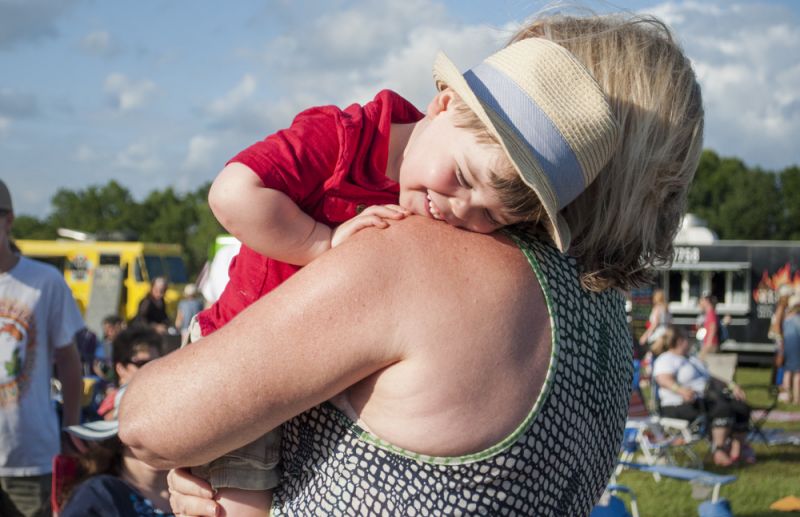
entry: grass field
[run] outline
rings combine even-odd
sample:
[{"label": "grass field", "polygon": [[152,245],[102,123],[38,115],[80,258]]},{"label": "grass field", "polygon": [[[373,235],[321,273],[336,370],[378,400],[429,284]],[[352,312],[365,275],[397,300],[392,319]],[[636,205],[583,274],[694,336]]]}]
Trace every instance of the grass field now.
[{"label": "grass field", "polygon": [[[736,517],[753,517],[798,515],[768,510],[770,504],[786,496],[792,495],[800,497],[800,446],[778,446],[754,445],[758,458],[757,464],[727,468],[716,468],[710,460],[707,443],[696,445],[697,452],[705,459],[705,469],[713,472],[736,475],[738,480],[721,488],[721,496],[729,500]],[[666,479],[656,483],[650,474],[626,470],[616,481],[621,484],[628,486],[636,493],[641,517],[656,516],[680,517],[696,515],[699,502],[691,497],[691,485],[686,482]],[[770,373],[769,369],[749,368],[738,368],[735,380],[742,386],[768,386]],[[769,395],[765,389],[747,388],[748,401],[758,406],[767,404]],[[767,422],[764,428],[777,428],[800,432],[800,422],[781,423]],[[800,412],[800,407],[780,404],[775,410]]]}]

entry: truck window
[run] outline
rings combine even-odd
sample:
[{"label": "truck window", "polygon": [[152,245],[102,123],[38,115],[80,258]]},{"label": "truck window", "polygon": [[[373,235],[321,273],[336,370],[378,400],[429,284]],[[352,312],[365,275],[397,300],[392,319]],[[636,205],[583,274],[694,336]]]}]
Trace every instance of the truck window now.
[{"label": "truck window", "polygon": [[142,265],[141,261],[137,259],[134,264],[135,264],[134,273],[134,277],[136,282],[142,282],[144,279],[142,271]]},{"label": "truck window", "polygon": [[119,255],[101,254],[99,258],[99,265],[120,265],[120,259]]},{"label": "truck window", "polygon": [[682,283],[683,271],[668,271],[668,285],[665,293],[669,302],[682,303]]},{"label": "truck window", "polygon": [[168,256],[164,258],[168,273],[168,279],[171,284],[183,284],[188,283],[188,277],[182,257]]},{"label": "truck window", "polygon": [[50,264],[56,267],[60,271],[63,273],[66,261],[66,257],[62,256],[29,256],[27,257],[38,261]]},{"label": "truck window", "polygon": [[157,277],[167,277],[166,272],[160,256],[154,255],[144,255],[145,266],[147,271],[147,275],[151,282]]},{"label": "truck window", "polygon": [[749,292],[748,279],[749,271],[731,271],[731,304],[741,304],[745,305],[749,304],[749,298],[750,300]]},{"label": "truck window", "polygon": [[711,293],[719,303],[726,303],[726,276],[728,272],[714,271],[716,272],[710,272],[711,288]]}]

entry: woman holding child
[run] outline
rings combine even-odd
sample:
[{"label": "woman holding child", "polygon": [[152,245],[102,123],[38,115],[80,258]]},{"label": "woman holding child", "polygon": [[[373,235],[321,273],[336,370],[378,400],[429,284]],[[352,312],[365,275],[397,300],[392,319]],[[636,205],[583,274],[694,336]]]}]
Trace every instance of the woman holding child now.
[{"label": "woman holding child", "polygon": [[[701,149],[703,115],[699,89],[688,61],[662,23],[648,18],[551,16],[538,19],[515,35],[510,45],[463,75],[441,54],[433,71],[439,90],[421,121],[390,129],[388,178],[397,170],[401,208],[420,216],[376,225],[382,231],[359,231],[200,341],[143,369],[122,400],[121,436],[137,455],[159,467],[203,464],[282,425],[280,482],[270,495],[273,515],[350,514],[399,514],[586,515],[602,492],[616,462],[627,407],[632,367],[622,291],[645,281],[647,267],[668,259]],[[214,515],[218,510],[209,485],[181,470],[171,474],[172,508],[183,515]],[[498,234],[484,235],[484,228],[524,223]]]}]

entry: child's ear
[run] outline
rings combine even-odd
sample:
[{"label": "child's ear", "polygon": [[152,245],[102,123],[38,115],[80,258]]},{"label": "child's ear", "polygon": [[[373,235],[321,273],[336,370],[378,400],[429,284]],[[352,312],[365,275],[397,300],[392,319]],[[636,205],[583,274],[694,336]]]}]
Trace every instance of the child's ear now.
[{"label": "child's ear", "polygon": [[450,104],[453,99],[454,93],[449,87],[436,94],[436,95],[430,102],[426,112],[428,116],[433,117],[447,110]]}]

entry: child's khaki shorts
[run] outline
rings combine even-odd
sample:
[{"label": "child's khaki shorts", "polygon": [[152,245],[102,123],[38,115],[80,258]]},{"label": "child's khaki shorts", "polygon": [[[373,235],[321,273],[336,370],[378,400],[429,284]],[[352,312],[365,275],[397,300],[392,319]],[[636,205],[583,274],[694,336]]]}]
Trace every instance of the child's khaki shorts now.
[{"label": "child's khaki shorts", "polygon": [[[279,483],[281,475],[279,463],[280,453],[281,427],[278,427],[251,443],[214,460],[207,464],[191,468],[192,474],[207,480],[215,491],[220,488],[235,488],[247,490],[267,490],[275,488]],[[194,343],[202,337],[199,324],[195,315],[190,322],[188,343]]]}]

